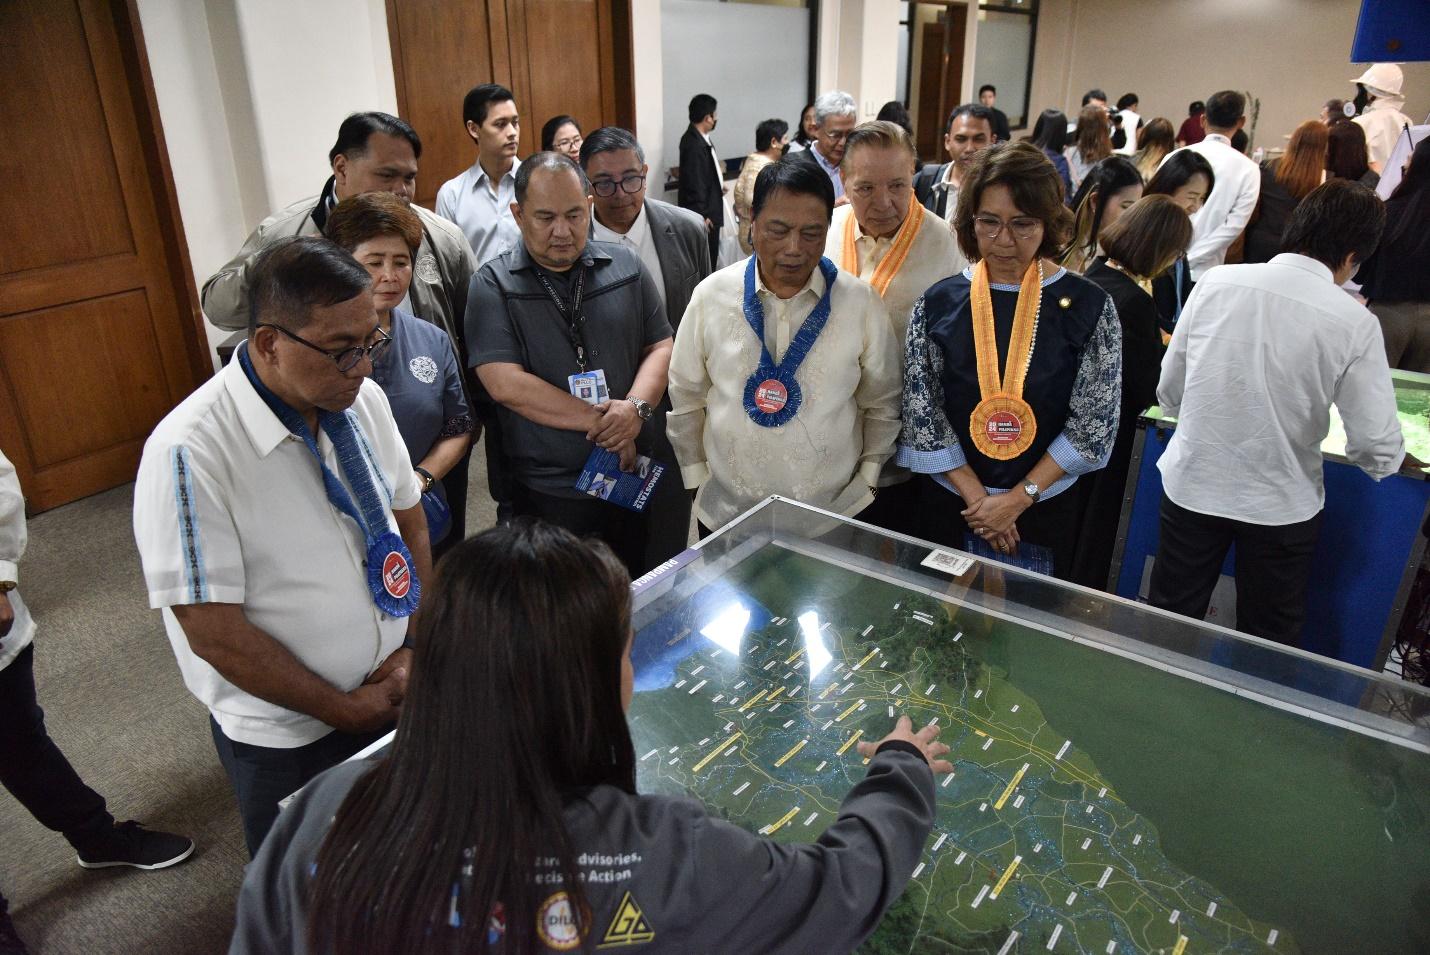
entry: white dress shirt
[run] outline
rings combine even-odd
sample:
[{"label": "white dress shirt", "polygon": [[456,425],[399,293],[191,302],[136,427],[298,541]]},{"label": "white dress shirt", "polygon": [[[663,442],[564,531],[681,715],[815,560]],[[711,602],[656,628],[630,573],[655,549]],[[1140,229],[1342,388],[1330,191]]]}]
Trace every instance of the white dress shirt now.
[{"label": "white dress shirt", "polygon": [[[0,581],[19,583],[18,563],[25,551],[27,544],[27,528],[24,509],[24,500],[15,468],[0,450]],[[8,596],[14,619],[9,633],[0,639],[0,670],[4,670],[33,640],[34,624],[18,589],[9,592]]]},{"label": "white dress shirt", "polygon": [[[883,293],[883,298],[897,342],[902,347],[914,303],[934,284],[963,270],[967,262],[957,244],[955,237],[943,220],[925,210],[924,218],[903,265]],[[864,233],[856,218],[854,225],[855,247],[859,262],[858,278],[868,282],[893,245],[894,236],[877,239]],[[853,206],[848,205],[835,208],[824,254],[838,266],[843,267],[843,248],[846,224],[853,215]]]},{"label": "white dress shirt", "polygon": [[[1187,253],[1192,279],[1198,282],[1208,270],[1224,263],[1227,249],[1243,231],[1258,202],[1261,180],[1260,167],[1248,157],[1232,147],[1228,138],[1222,134],[1209,133],[1201,142],[1181,148],[1197,152],[1207,159],[1213,170],[1215,182],[1201,209],[1192,215],[1193,237]],[[1163,162],[1179,151],[1174,149]]]},{"label": "white dress shirt", "polygon": [[[344,693],[355,689],[403,642],[409,620],[390,617],[376,607],[367,585],[366,544],[355,522],[330,504],[313,455],[264,402],[236,359],[172,410],[146,442],[135,488],[134,527],[151,607],[159,608],[187,687],[206,706],[230,740],[274,748],[299,747],[327,735],[332,729],[314,718],[259,698],[235,686],[193,651],[170,607],[220,602],[241,605],[246,619],[293,653],[301,664]],[[368,467],[388,504],[388,530],[399,532],[391,509],[409,509],[420,501],[421,488],[381,387],[367,378],[347,414],[359,430]],[[329,468],[347,484],[330,439],[321,431],[317,441]]]},{"label": "white dress shirt", "polygon": [[619,244],[631,249],[637,253],[646,269],[653,278],[663,306],[666,305],[666,291],[663,278],[663,273],[644,204],[644,202],[629,230],[624,234],[615,232],[605,226],[592,214],[593,235],[596,240]]},{"label": "white dress shirt", "polygon": [[[686,488],[698,488],[693,511],[704,526],[718,528],[773,493],[846,515],[854,515],[871,503],[882,465],[891,454],[900,428],[901,354],[882,301],[870,285],[842,271],[836,276],[828,322],[796,374],[803,401],[794,419],[779,428],[768,428],[753,422],[744,409],[745,384],[760,362],[760,348],[741,308],[747,259],[718,271],[697,285],[677,333],[669,374],[670,411],[666,424]],[[793,338],[824,292],[824,277],[816,267],[803,289],[789,299],[780,299],[757,277],[756,288],[765,312],[765,343],[776,363],[781,361]]]},{"label": "white dress shirt", "polygon": [[1115,150],[1116,154],[1131,155],[1137,151],[1137,134],[1143,121],[1139,114],[1131,110],[1120,110],[1119,115],[1122,119],[1122,128],[1126,135],[1126,141],[1122,147]]},{"label": "white dress shirt", "polygon": [[1382,172],[1391,155],[1397,139],[1404,134],[1405,127],[1414,123],[1398,107],[1404,104],[1404,97],[1379,97],[1368,105],[1365,111],[1352,120],[1362,127],[1366,136],[1369,160]]},{"label": "white dress shirt", "polygon": [[1346,457],[1377,481],[1396,472],[1404,459],[1404,444],[1378,319],[1333,283],[1331,270],[1312,258],[1283,252],[1268,263],[1225,266],[1212,270],[1197,284],[1179,320],[1164,359],[1157,397],[1164,412],[1178,419],[1173,436],[1158,464],[1168,498],[1187,510],[1253,524],[1280,526],[1310,520],[1324,504],[1322,442],[1328,434],[1330,406],[1334,403],[1346,428]]},{"label": "white dress shirt", "polygon": [[509,207],[515,200],[515,176],[521,160],[514,160],[511,169],[502,176],[494,192],[490,177],[478,162],[455,178],[444,183],[438,191],[435,212],[456,224],[467,237],[473,251],[478,269],[487,262],[521,241],[520,232]]}]

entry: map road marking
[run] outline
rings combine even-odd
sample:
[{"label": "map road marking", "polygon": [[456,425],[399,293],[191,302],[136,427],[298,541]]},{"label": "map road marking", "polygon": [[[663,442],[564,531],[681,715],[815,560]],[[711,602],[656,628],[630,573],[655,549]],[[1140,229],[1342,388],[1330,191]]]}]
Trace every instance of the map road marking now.
[{"label": "map road marking", "polygon": [[866,636],[873,630],[873,624],[867,626],[861,633],[861,637]]},{"label": "map road marking", "polygon": [[[773,713],[781,704],[782,700],[781,702],[777,702],[768,708],[767,712]],[[752,715],[751,713],[746,715]]]},{"label": "map road marking", "polygon": [[989,886],[985,884],[981,888],[975,899],[971,904],[971,908],[977,909],[989,892]]},{"label": "map road marking", "polygon": [[1043,845],[1041,842],[1034,846],[1034,853],[1037,854],[1041,852],[1042,846]]},{"label": "map road marking", "polygon": [[696,745],[699,746],[704,746],[710,741],[710,737],[706,737],[699,741]]},{"label": "map road marking", "polygon": [[675,684],[675,688],[680,688],[684,686],[688,680],[683,679]]},{"label": "map road marking", "polygon": [[916,879],[921,874],[925,867],[924,863],[920,862],[913,871],[911,878]]},{"label": "map road marking", "polygon": [[1013,861],[995,886],[990,894],[991,898],[996,899],[1010,880],[1019,866],[1022,860],[1021,855],[1015,855]]},{"label": "map road marking", "polygon": [[1098,798],[1105,798],[1107,791],[1106,787],[1099,789]]},{"label": "map road marking", "polygon": [[1174,909],[1171,914],[1168,920],[1170,924],[1176,924],[1179,919],[1180,915],[1180,910]]},{"label": "map road marking", "polygon": [[932,620],[917,616],[912,619],[927,626],[932,626],[935,624]]},{"label": "map road marking", "polygon": [[975,728],[974,731],[977,736],[982,737],[986,737],[988,734],[981,730]]},{"label": "map road marking", "polygon": [[895,686],[891,692],[891,695],[897,694],[904,684],[900,683]]},{"label": "map road marking", "polygon": [[821,761],[816,768],[816,772],[822,771],[827,765],[827,761]]},{"label": "map road marking", "polygon": [[728,731],[732,729],[734,725],[733,721],[731,721],[726,723],[724,727],[724,731]]},{"label": "map road marking", "polygon": [[765,826],[759,832],[764,835],[771,835],[775,833],[799,813],[800,807],[796,806],[775,823]]},{"label": "map road marking", "polygon": [[1274,929],[1269,932],[1267,939],[1267,944],[1274,945],[1279,935],[1279,930]]},{"label": "map road marking", "polygon": [[830,719],[821,727],[821,731],[827,731],[833,724],[834,720]]},{"label": "map road marking", "polygon": [[880,663],[880,668],[882,669],[886,667],[887,667],[889,661],[885,660]]},{"label": "map road marking", "polygon": [[1142,837],[1140,833],[1134,837],[1133,841],[1133,845],[1140,845]]},{"label": "map road marking", "polygon": [[982,802],[979,807],[979,812],[985,812],[988,806],[986,802]]},{"label": "map road marking", "polygon": [[691,675],[694,676],[699,675],[707,666],[703,664],[691,671]]},{"label": "map road marking", "polygon": [[792,655],[786,659],[785,663],[788,664],[792,663],[805,653],[805,648],[800,648]]},{"label": "map road marking", "polygon": [[961,850],[959,854],[955,860],[955,865],[959,865],[963,862],[967,855],[967,853]]},{"label": "map road marking", "polygon": [[942,788],[947,788],[952,781],[954,777],[951,772],[944,780],[941,784]]},{"label": "map road marking", "polygon": [[900,605],[901,602],[895,602],[893,605],[893,609],[895,610],[899,609]]},{"label": "map road marking", "polygon": [[934,716],[930,721],[930,725],[936,725],[939,720],[938,716]]},{"label": "map road marking", "polygon": [[1054,760],[1061,760],[1062,758],[1070,747],[1071,742],[1070,740],[1066,740],[1057,753]]},{"label": "map road marking", "polygon": [[1086,851],[1090,846],[1091,841],[1090,837],[1084,839],[1080,847],[1082,851]]},{"label": "map road marking", "polygon": [[767,697],[766,702],[772,702],[785,691],[785,687],[781,686]]},{"label": "map road marking", "polygon": [[894,706],[890,705],[887,707],[888,715],[892,719],[895,715],[895,710]]},{"label": "map road marking", "polygon": [[790,719],[783,724],[782,728],[788,728],[794,723],[794,719]]},{"label": "map road marking", "polygon": [[861,700],[857,710],[863,711],[866,707],[868,705]]},{"label": "map road marking", "polygon": [[1111,955],[1115,952],[1117,943],[1115,940],[1109,942],[1105,950],[1106,955]]},{"label": "map road marking", "polygon": [[[1113,872],[1113,868],[1109,866],[1104,869],[1104,870],[1097,884],[1097,889],[1103,889],[1106,885]],[[1214,911],[1215,907],[1215,903],[1213,903],[1212,910]],[[1212,914],[1210,911],[1208,914]]]},{"label": "map road marking", "polygon": [[1062,932],[1063,928],[1061,924],[1055,925],[1055,927],[1046,946],[1047,950],[1052,951]]},{"label": "map road marking", "polygon": [[779,661],[772,659],[761,669],[768,671],[772,667]]},{"label": "map road marking", "polygon": [[981,698],[984,691],[980,688],[975,692],[974,697],[976,699]]},{"label": "map road marking", "polygon": [[679,763],[680,757],[676,756],[669,761],[670,765],[674,765]]},{"label": "map road marking", "polygon": [[1217,909],[1217,903],[1214,901],[1209,904],[1207,911],[1207,915],[1210,917],[1214,916]]},{"label": "map road marking", "polygon": [[718,694],[712,698],[712,703],[716,703],[721,702],[724,698],[723,694]]},{"label": "map road marking", "polygon": [[1021,794],[1015,799],[1013,804],[1015,808],[1020,808],[1025,800],[1025,796]]},{"label": "map road marking", "polygon": [[810,816],[806,818],[803,824],[806,827],[810,825],[816,820],[818,816],[818,812],[817,811],[810,814]]},{"label": "map road marking", "polygon": [[1188,937],[1183,935],[1179,935],[1177,942],[1173,950],[1173,955],[1183,955],[1187,947],[1188,941]]},{"label": "map road marking", "polygon": [[775,644],[775,647],[779,647],[784,645],[788,640],[788,638],[783,638]]},{"label": "map road marking", "polygon": [[854,671],[859,669],[876,655],[879,653],[879,648],[875,647],[862,659],[853,667]]},{"label": "map road marking", "polygon": [[1069,907],[1073,905],[1077,897],[1077,893],[1074,891],[1070,892],[1065,902],[1065,906]]},{"label": "map road marking", "polygon": [[778,760],[773,764],[776,768],[780,767],[791,758],[806,746],[808,742],[807,737],[796,744]]},{"label": "map road marking", "polygon": [[930,852],[936,852],[943,845],[947,838],[947,834],[945,833],[940,835],[940,836],[933,846]]},{"label": "map road marking", "polygon": [[658,749],[653,749],[646,754],[640,759],[643,761],[647,760],[650,757],[658,753]]},{"label": "map road marking", "polygon": [[1008,955],[1014,945],[1020,936],[1019,932],[1015,930],[1011,932],[1009,936],[1003,945],[998,951],[997,955]]},{"label": "map road marking", "polygon": [[707,684],[708,680],[702,680],[688,691],[688,695],[693,695],[699,690]]},{"label": "map road marking", "polygon": [[734,689],[738,690],[743,688],[747,683],[747,681],[743,680],[735,685]]},{"label": "map road marking", "polygon": [[1088,805],[1085,810],[1086,814],[1092,814],[1094,806]]},{"label": "map road marking", "polygon": [[993,742],[993,737],[988,737],[985,742],[981,749],[985,751],[989,749]]},{"label": "map road marking", "polygon": [[717,757],[742,735],[741,731],[737,731],[720,743],[703,758],[692,767],[692,772],[698,773],[709,763]]},{"label": "map road marking", "polygon": [[958,631],[953,639],[953,642],[957,642],[961,639],[963,635],[962,631]]},{"label": "map road marking", "polygon": [[1020,782],[1030,767],[1030,764],[1024,763],[1014,776],[994,805],[995,810],[1001,810]]},{"label": "map road marking", "polygon": [[837,750],[837,755],[842,755],[850,749],[854,744],[863,734],[863,730],[859,729]]},{"label": "map road marking", "polygon": [[[786,680],[793,676],[793,670],[786,672],[781,679]],[[798,664],[795,665],[798,667]]]},{"label": "map road marking", "polygon": [[1020,706],[1019,704],[1015,704],[1011,707],[1010,712],[1014,713],[1018,712]]},{"label": "map road marking", "polygon": [[679,747],[680,746],[676,745],[671,747],[668,751],[671,755],[672,754],[678,751]]},{"label": "map road marking", "polygon": [[846,692],[851,688],[852,688],[853,682],[851,681],[845,684],[840,688],[839,693],[842,694]]},{"label": "map road marking", "polygon": [[931,695],[936,687],[936,684],[932,684],[925,690],[925,695]]},{"label": "map road marking", "polygon": [[840,722],[858,709],[860,705],[865,703],[865,700],[861,699],[852,704],[835,718],[835,722]]},{"label": "map road marking", "polygon": [[819,694],[818,698],[822,700],[837,688],[837,684],[831,684],[827,687]]},{"label": "map road marking", "polygon": [[750,783],[746,781],[733,791],[733,795],[737,796],[747,789],[749,787]]},{"label": "map road marking", "polygon": [[754,705],[766,695],[767,690],[761,690],[754,696],[748,699],[744,704],[740,706],[738,712],[744,712]]}]

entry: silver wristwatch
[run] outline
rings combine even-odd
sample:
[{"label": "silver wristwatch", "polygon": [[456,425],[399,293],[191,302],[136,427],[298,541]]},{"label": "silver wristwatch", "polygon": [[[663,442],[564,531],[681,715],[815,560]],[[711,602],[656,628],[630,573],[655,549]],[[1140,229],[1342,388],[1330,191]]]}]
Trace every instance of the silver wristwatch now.
[{"label": "silver wristwatch", "polygon": [[634,405],[637,411],[638,415],[643,421],[651,419],[654,413],[654,408],[651,404],[640,398],[636,397],[629,397],[627,400]]},{"label": "silver wristwatch", "polygon": [[1023,485],[1023,491],[1031,500],[1034,504],[1039,501],[1041,494],[1041,490],[1038,484],[1030,481]]}]

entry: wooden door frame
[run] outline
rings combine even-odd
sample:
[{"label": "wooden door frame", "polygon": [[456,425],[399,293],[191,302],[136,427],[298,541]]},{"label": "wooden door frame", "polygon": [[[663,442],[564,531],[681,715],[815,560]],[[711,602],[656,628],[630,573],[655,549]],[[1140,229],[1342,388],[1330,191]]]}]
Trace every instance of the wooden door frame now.
[{"label": "wooden door frame", "polygon": [[[135,134],[144,157],[168,281],[178,310],[187,314],[188,321],[180,321],[181,345],[195,383],[208,379],[214,373],[206,328],[192,267],[141,26],[137,0],[108,0],[106,5],[112,18],[125,85],[136,125]],[[23,453],[9,454],[23,488],[33,488],[39,476],[30,468],[33,457],[23,430],[13,416],[18,413],[12,394],[0,389],[0,405],[6,409],[0,416],[0,443],[13,448],[25,448]],[[35,512],[27,498],[27,512]]]}]

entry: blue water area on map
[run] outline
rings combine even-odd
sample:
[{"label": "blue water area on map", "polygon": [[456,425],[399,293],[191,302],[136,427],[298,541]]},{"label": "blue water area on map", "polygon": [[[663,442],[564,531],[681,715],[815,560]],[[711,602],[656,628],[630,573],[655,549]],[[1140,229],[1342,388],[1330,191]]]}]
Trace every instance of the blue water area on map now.
[{"label": "blue water area on map", "polygon": [[[723,582],[716,582],[705,588],[680,607],[645,626],[637,635],[632,651],[632,660],[635,673],[635,692],[649,692],[663,689],[675,682],[677,666],[689,656],[718,645],[700,633],[702,629],[723,615],[742,608],[750,613],[746,634],[768,626],[774,615],[744,592]],[[691,631],[686,637],[674,640],[686,628]]]}]

